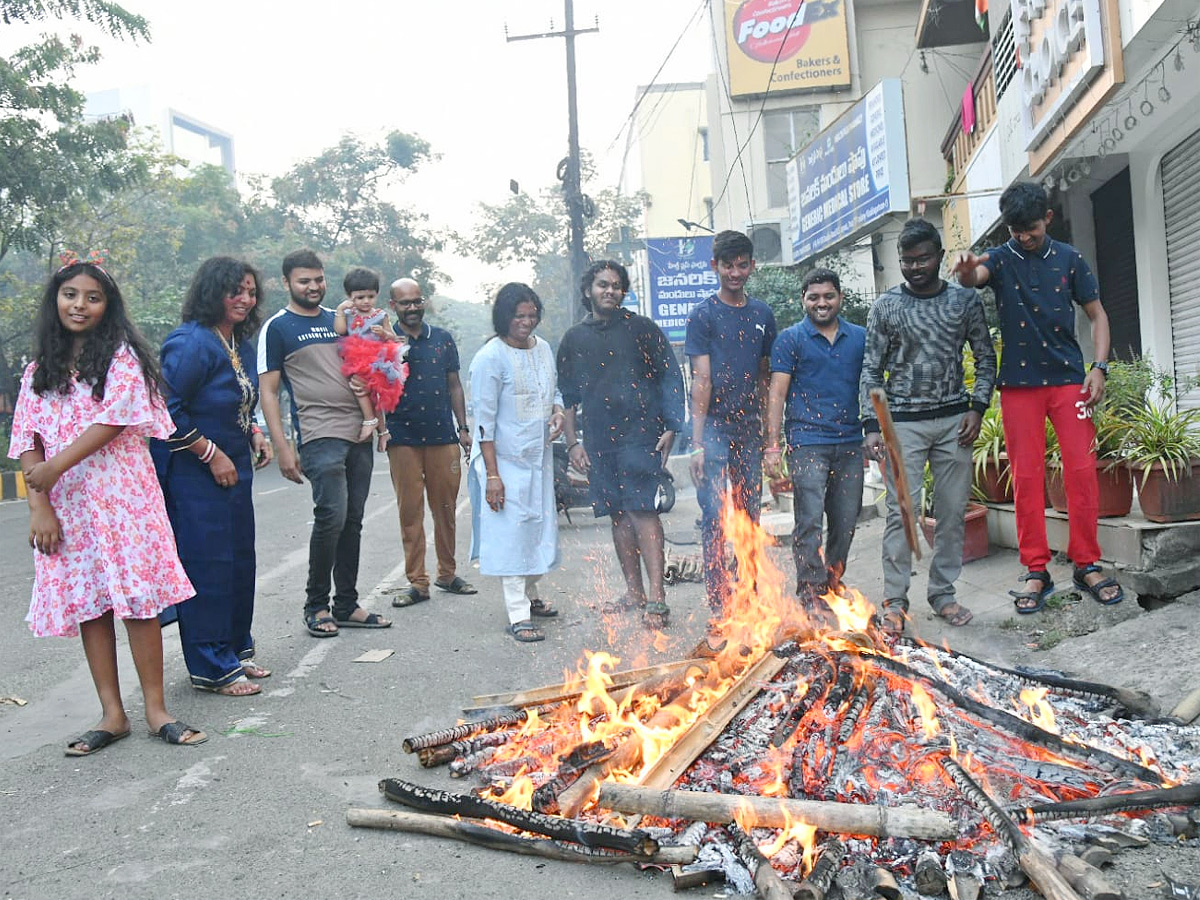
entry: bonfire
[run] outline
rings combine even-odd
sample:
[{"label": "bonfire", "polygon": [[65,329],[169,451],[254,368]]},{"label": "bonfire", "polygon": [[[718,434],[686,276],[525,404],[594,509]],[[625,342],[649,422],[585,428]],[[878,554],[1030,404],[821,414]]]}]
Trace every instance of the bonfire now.
[{"label": "bonfire", "polygon": [[383,795],[409,809],[350,809],[350,824],[437,834],[503,849],[566,860],[658,866],[671,871],[675,890],[721,880],[738,891],[770,898],[895,898],[911,891],[974,898],[988,881],[1013,887],[1027,880],[1050,899],[1119,897],[1099,869],[1107,854],[1157,838],[1195,840],[1200,784],[1191,783],[1200,764],[1200,728],[1161,715],[1146,695],[1050,673],[1008,669],[954,651],[887,635],[875,626],[873,604],[845,586],[827,594],[821,615],[804,613],[768,553],[771,537],[730,507],[725,514],[738,574],[716,652],[705,642],[690,659],[622,672],[619,660],[601,651],[587,654],[577,674],[551,687],[477,698],[467,720],[450,729],[406,738],[402,746],[425,766],[449,765],[451,774],[480,782],[474,792],[437,792],[397,778],[381,781]]}]

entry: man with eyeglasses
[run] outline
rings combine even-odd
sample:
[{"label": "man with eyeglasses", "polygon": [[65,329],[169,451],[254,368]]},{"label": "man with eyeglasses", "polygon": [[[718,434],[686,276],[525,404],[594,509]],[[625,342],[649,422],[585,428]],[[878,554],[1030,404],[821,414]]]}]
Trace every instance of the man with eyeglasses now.
[{"label": "man with eyeglasses", "polygon": [[411,278],[399,278],[390,287],[391,306],[398,316],[399,332],[409,345],[407,358],[409,373],[403,395],[395,411],[387,416],[389,469],[398,505],[409,589],[392,600],[395,607],[407,607],[430,599],[430,580],[426,570],[425,506],[426,496],[432,513],[437,570],[436,586],[442,590],[461,595],[478,593],[473,586],[455,573],[456,506],[461,477],[461,454],[470,450],[472,439],[466,418],[465,398],[459,375],[459,357],[455,342],[448,331],[423,322],[426,304],[420,284]]},{"label": "man with eyeglasses", "polygon": [[[919,509],[925,466],[932,469],[936,527],[926,597],[935,614],[953,626],[967,625],[973,613],[956,600],[954,584],[961,572],[966,510],[972,477],[971,449],[991,398],[996,375],[996,358],[982,303],[975,291],[946,281],[939,275],[944,253],[939,233],[931,223],[919,218],[906,221],[898,239],[900,267],[905,282],[881,295],[872,307],[868,319],[865,357],[860,382],[860,404],[864,418],[865,445],[869,454],[883,461],[885,448],[869,397],[872,388],[885,389],[900,444],[914,509]],[[896,498],[894,473],[888,473],[888,513],[882,547],[885,595],[881,626],[895,634],[903,631],[908,609],[911,557]],[[975,360],[975,381],[971,393],[965,386],[962,347],[968,342]]]}]

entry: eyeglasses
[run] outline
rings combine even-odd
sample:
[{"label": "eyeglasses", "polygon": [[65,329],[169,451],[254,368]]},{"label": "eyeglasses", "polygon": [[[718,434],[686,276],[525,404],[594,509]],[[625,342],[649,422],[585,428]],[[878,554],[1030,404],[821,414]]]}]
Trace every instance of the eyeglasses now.
[{"label": "eyeglasses", "polygon": [[913,267],[922,267],[926,266],[938,258],[936,255],[927,254],[915,257],[900,257],[899,261],[901,266],[910,268]]},{"label": "eyeglasses", "polygon": [[398,308],[405,309],[413,309],[421,307],[425,304],[426,300],[422,297],[409,300],[394,300],[393,305]]}]

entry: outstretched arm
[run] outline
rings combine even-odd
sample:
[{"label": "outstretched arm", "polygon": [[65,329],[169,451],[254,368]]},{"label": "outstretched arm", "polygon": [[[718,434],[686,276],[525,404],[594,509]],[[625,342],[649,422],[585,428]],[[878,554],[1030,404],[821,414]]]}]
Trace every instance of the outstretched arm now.
[{"label": "outstretched arm", "polygon": [[951,267],[952,272],[962,286],[970,288],[981,286],[987,284],[990,278],[990,271],[985,265],[990,256],[986,253],[977,256],[969,251],[961,251],[955,258]]}]

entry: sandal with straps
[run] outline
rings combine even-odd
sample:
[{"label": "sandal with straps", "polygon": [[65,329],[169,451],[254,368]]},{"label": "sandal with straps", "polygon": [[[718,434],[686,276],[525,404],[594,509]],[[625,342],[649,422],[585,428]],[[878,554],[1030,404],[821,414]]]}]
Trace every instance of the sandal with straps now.
[{"label": "sandal with straps", "polygon": [[[1087,575],[1095,573],[1104,573],[1101,566],[1094,564],[1083,567],[1076,567],[1073,576],[1073,582],[1075,587],[1087,593],[1095,600],[1103,605],[1114,605],[1124,600],[1123,590],[1115,578],[1110,577],[1095,583],[1089,583],[1085,580]],[[1118,593],[1106,599],[1102,595],[1102,591],[1116,587]]]},{"label": "sandal with straps", "polygon": [[1007,592],[1014,598],[1014,605],[1017,613],[1022,615],[1031,614],[1041,611],[1045,608],[1046,600],[1055,590],[1053,582],[1048,572],[1044,570],[1030,570],[1019,579],[1027,585],[1029,581],[1036,581],[1042,586],[1036,590],[1027,587],[1021,591],[1011,591]]}]

